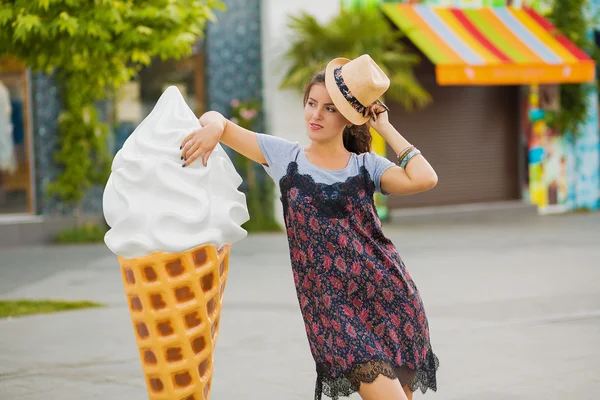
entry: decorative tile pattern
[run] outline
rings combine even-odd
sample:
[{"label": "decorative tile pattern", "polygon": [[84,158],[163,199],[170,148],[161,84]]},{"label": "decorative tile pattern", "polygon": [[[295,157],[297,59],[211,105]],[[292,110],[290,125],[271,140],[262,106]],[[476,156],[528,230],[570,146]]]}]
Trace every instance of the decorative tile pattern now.
[{"label": "decorative tile pattern", "polygon": [[[253,99],[263,102],[262,89],[261,24],[261,0],[223,0],[227,7],[227,11],[217,13],[218,22],[209,24],[206,35],[207,105],[208,109],[220,112],[228,118],[230,115],[230,102],[234,99],[244,100]],[[264,170],[253,162],[254,172],[262,191],[270,191],[270,182]],[[257,118],[253,130],[264,133],[264,115],[262,111]],[[235,156],[229,148],[224,147],[240,172],[244,168],[238,165],[240,158]],[[242,184],[240,190],[248,195],[248,184]]]},{"label": "decorative tile pattern", "polygon": [[[46,189],[47,185],[59,175],[60,169],[54,160],[54,156],[58,145],[58,117],[61,111],[61,100],[59,90],[53,77],[42,73],[32,73],[32,101],[33,119],[32,128],[35,160],[34,161],[36,176],[35,188],[36,194],[36,206],[37,214],[48,215],[62,215],[73,214],[74,206],[64,203],[58,198],[49,196]],[[97,213],[102,212],[102,187],[93,187],[84,198],[83,204],[84,212]],[[108,109],[107,103],[105,102],[98,105],[103,119],[106,120]]]},{"label": "decorative tile pattern", "polygon": [[[209,24],[207,28],[206,40],[207,78],[207,101],[208,109],[218,111],[228,116],[230,112],[230,101],[235,98],[242,100],[253,98],[262,101],[262,71],[261,48],[261,13],[260,0],[223,0],[227,7],[227,12],[217,12],[218,22]],[[262,132],[264,123],[262,114],[258,119],[256,130]]]},{"label": "decorative tile pattern", "polygon": [[32,106],[33,114],[32,129],[35,159],[34,163],[36,174],[35,190],[36,192],[36,209],[38,214],[50,214],[49,209],[53,208],[46,192],[45,188],[59,173],[58,169],[53,159],[53,155],[56,150],[58,133],[57,120],[60,112],[61,102],[56,84],[52,77],[42,73],[34,73],[32,76]]}]

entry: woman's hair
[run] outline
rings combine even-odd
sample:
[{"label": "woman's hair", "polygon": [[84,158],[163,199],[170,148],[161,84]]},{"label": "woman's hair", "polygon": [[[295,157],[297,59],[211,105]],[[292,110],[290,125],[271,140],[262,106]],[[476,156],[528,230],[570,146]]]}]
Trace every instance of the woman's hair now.
[{"label": "woman's hair", "polygon": [[[350,128],[346,127],[343,133],[343,143],[345,148],[349,151],[358,154],[369,152],[371,149],[372,136],[370,132],[369,127],[365,124],[361,125],[352,125]],[[306,87],[304,95],[304,103],[305,107],[309,97],[311,88],[316,84],[325,84],[325,71],[321,71],[316,73]]]}]

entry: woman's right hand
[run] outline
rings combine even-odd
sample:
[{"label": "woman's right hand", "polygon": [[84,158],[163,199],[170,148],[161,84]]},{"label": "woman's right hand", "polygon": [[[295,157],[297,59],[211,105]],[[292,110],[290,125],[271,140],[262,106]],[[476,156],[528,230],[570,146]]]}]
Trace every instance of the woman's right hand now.
[{"label": "woman's right hand", "polygon": [[205,167],[212,152],[219,142],[226,126],[227,121],[221,114],[210,112],[203,115],[199,120],[203,126],[186,137],[181,144],[180,148],[182,160],[185,161],[182,167],[186,167],[199,158],[201,158],[203,164]]}]

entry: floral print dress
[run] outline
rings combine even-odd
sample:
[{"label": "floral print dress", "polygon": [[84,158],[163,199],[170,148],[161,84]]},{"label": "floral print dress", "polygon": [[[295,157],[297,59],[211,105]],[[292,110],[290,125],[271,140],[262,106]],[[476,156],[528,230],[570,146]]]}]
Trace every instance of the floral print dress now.
[{"label": "floral print dress", "polygon": [[[299,173],[298,166],[299,149],[287,165],[286,172],[279,181],[294,280],[311,351],[316,363],[317,380],[314,400],[320,400],[323,393],[334,400],[358,391],[361,383],[372,383],[380,374],[399,381],[414,391],[437,390],[436,373],[439,364],[430,343],[428,322],[420,295],[393,243],[385,237],[373,201],[376,186],[364,164],[360,166],[360,157],[351,157],[359,172],[343,181],[328,184],[315,182],[311,175]],[[263,154],[267,146],[262,139]]]}]

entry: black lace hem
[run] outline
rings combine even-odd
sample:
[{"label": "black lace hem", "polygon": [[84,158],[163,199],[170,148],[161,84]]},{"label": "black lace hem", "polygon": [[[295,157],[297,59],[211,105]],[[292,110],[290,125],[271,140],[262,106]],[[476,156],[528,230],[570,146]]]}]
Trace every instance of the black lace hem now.
[{"label": "black lace hem", "polygon": [[386,360],[374,359],[362,364],[356,365],[347,372],[336,378],[328,377],[327,368],[323,365],[317,363],[317,378],[315,390],[315,400],[321,400],[323,394],[334,400],[339,400],[340,397],[347,397],[354,393],[359,391],[361,383],[373,383],[381,374],[391,379],[399,379],[403,386],[409,387],[411,391],[415,392],[419,389],[423,394],[430,388],[433,392],[437,391],[437,386],[436,373],[439,367],[439,360],[431,350],[429,350],[423,365],[414,371],[405,366],[398,366]]}]

